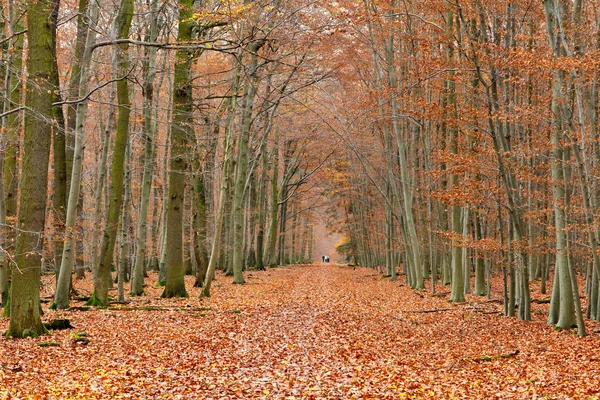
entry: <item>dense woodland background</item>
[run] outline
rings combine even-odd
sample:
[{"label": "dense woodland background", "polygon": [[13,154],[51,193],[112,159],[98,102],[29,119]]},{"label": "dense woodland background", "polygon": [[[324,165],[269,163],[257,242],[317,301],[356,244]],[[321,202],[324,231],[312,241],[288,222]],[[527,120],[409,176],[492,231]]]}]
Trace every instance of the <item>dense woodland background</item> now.
[{"label": "dense woodland background", "polygon": [[119,300],[144,294],[144,274],[158,269],[164,297],[187,297],[184,274],[194,274],[204,296],[209,296],[214,269],[223,269],[237,283],[244,283],[244,270],[311,261],[322,256],[313,252],[316,226],[323,223],[345,237],[336,249],[353,264],[380,269],[394,281],[401,273],[412,288],[451,284],[450,301],[463,302],[465,292],[489,297],[491,278],[504,278],[504,314],[530,320],[530,281],[540,280],[539,290],[552,293],[548,323],[564,329],[576,324],[580,335],[585,335],[584,317],[600,319],[599,281],[600,277],[598,202],[600,160],[598,78],[600,63],[600,4],[594,0],[495,1],[313,1],[156,1],[34,0],[2,2],[2,135],[0,139],[0,227],[0,287],[5,315],[11,315],[8,336],[22,337],[43,333],[39,302],[40,273],[56,274],[53,308],[68,308],[74,279],[93,271],[94,289],[89,305],[107,306],[110,285],[117,284]]}]

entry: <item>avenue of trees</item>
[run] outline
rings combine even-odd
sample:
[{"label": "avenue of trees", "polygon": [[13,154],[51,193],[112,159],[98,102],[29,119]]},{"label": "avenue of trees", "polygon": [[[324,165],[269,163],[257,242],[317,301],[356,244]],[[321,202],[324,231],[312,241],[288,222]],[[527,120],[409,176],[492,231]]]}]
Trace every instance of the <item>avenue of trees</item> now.
[{"label": "avenue of trees", "polygon": [[40,312],[40,277],[43,272],[56,275],[53,308],[68,309],[74,280],[90,270],[95,286],[88,305],[104,307],[110,303],[109,291],[116,283],[119,301],[144,294],[144,278],[149,270],[157,270],[164,297],[187,297],[184,275],[194,274],[204,297],[209,295],[215,269],[222,269],[238,284],[244,283],[244,270],[312,261],[315,223],[324,214],[317,206],[327,201],[329,226],[346,236],[338,248],[353,264],[382,269],[393,281],[402,275],[413,289],[450,285],[450,301],[463,302],[465,293],[491,297],[491,278],[504,280],[504,314],[530,320],[530,285],[552,297],[547,322],[561,329],[576,325],[580,335],[585,335],[584,317],[600,320],[599,195],[600,143],[598,76],[600,56],[600,2],[595,0],[500,0],[492,3],[481,0],[373,0],[325,2],[294,0],[163,1],[153,0],[4,0],[0,17],[1,79],[0,196],[0,289],[5,316],[10,317],[8,336],[21,337],[43,334]]},{"label": "avenue of trees", "polygon": [[244,283],[243,270],[311,260],[315,196],[304,189],[313,173],[329,158],[325,150],[314,149],[306,156],[320,121],[307,116],[308,91],[332,70],[317,63],[322,33],[327,24],[310,5],[299,2],[145,1],[123,0],[118,2],[39,0],[2,3],[2,133],[0,145],[0,227],[0,289],[5,316],[10,316],[9,337],[39,336],[44,330],[40,316],[40,274],[55,273],[56,288],[52,308],[68,309],[73,291],[73,279],[91,270],[95,289],[88,305],[108,306],[110,288],[117,284],[118,300],[144,294],[144,279],[149,269],[158,269],[164,297],[187,297],[184,276],[194,274],[204,296],[209,296],[212,278],[217,267],[233,277],[235,283]]},{"label": "avenue of trees", "polygon": [[[600,315],[598,242],[599,238],[598,178],[600,159],[598,112],[598,63],[600,52],[600,5],[597,1],[563,0],[486,2],[479,0],[448,2],[382,1],[344,2],[337,18],[346,28],[343,51],[352,52],[355,62],[344,66],[342,73],[355,78],[339,80],[337,104],[327,102],[329,109],[350,110],[330,124],[350,150],[347,159],[328,167],[336,177],[332,184],[338,191],[336,216],[345,222],[346,240],[339,248],[363,266],[383,266],[392,280],[401,271],[414,289],[421,289],[440,281],[451,286],[450,301],[465,301],[464,293],[490,296],[490,278],[503,276],[505,314],[530,320],[530,283],[535,281],[536,290],[551,293],[548,323],[560,328],[578,327],[579,335],[585,335],[584,316],[598,320]],[[583,310],[580,293],[586,296]]]}]

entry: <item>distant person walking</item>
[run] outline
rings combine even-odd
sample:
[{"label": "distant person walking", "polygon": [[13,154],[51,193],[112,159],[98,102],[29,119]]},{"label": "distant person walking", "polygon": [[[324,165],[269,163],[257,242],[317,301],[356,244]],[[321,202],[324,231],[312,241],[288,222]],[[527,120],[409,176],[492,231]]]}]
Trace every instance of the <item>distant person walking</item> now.
[{"label": "distant person walking", "polygon": [[322,257],[322,261],[324,264],[326,256],[324,254]]},{"label": "distant person walking", "polygon": [[325,262],[328,263],[330,262],[330,260],[329,256],[325,256]]}]

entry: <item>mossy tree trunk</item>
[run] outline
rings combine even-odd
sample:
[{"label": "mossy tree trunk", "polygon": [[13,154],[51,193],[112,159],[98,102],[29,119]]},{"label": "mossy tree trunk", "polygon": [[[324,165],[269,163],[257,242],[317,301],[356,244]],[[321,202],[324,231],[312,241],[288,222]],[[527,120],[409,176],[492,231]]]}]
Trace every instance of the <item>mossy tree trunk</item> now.
[{"label": "mossy tree trunk", "polygon": [[19,233],[16,240],[15,257],[16,264],[13,268],[10,309],[10,324],[6,333],[8,337],[38,336],[45,331],[40,316],[40,298],[39,294],[42,254],[44,242],[44,232],[48,177],[48,169],[51,141],[51,120],[54,88],[51,83],[53,66],[52,35],[52,27],[49,20],[52,10],[52,2],[48,0],[28,0],[27,5],[27,19],[29,54],[27,65],[29,79],[26,85],[26,98],[25,103],[28,111],[25,115],[22,172],[20,184],[20,204],[17,227]]},{"label": "mossy tree trunk", "polygon": [[[181,49],[176,52],[174,75],[173,100],[173,117],[171,131],[171,155],[169,167],[169,180],[166,225],[167,244],[166,255],[166,280],[165,289],[161,297],[167,298],[188,296],[185,286],[184,277],[185,272],[183,256],[183,222],[185,182],[185,173],[187,168],[188,136],[194,133],[191,124],[192,100],[192,89],[190,79],[190,73],[192,62],[192,55],[188,50]],[[192,38],[193,23],[191,19],[193,14],[193,0],[181,0],[179,4],[179,14],[178,43],[188,43]]]},{"label": "mossy tree trunk", "polygon": [[[117,97],[118,109],[116,133],[111,171],[111,182],[109,190],[109,197],[108,212],[97,265],[94,272],[94,292],[88,303],[89,305],[108,306],[108,290],[111,283],[111,269],[120,213],[123,201],[125,156],[129,132],[130,111],[129,88],[127,79],[122,79],[117,82]],[[122,0],[116,22],[117,39],[128,39],[134,8],[134,0]],[[129,62],[128,57],[128,44],[120,44],[116,56],[116,61],[119,75],[122,76],[128,73]]]},{"label": "mossy tree trunk", "polygon": [[252,118],[253,107],[257,89],[258,52],[265,42],[262,40],[258,40],[250,45],[247,50],[250,54],[251,59],[250,64],[246,72],[247,76],[246,89],[243,97],[245,101],[242,117],[241,126],[241,134],[238,142],[237,165],[234,188],[232,216],[233,234],[233,257],[232,262],[234,279],[232,283],[241,284],[245,283],[242,271],[244,264],[243,250],[244,248],[244,231],[245,229],[243,203],[247,193],[246,186],[248,166],[248,148]]}]

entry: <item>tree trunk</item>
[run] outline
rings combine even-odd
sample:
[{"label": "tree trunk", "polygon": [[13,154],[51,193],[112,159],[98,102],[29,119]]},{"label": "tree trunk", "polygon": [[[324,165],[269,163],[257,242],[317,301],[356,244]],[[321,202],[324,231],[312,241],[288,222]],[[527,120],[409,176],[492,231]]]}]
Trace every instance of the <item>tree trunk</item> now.
[{"label": "tree trunk", "polygon": [[[215,272],[216,266],[221,254],[222,233],[224,225],[226,200],[228,191],[229,181],[228,177],[232,166],[232,144],[231,123],[236,101],[233,95],[229,104],[228,115],[225,128],[223,163],[223,168],[219,193],[218,205],[215,222],[214,234],[210,258],[206,274],[202,288],[201,297],[210,297],[210,291]],[[231,91],[235,96],[238,92],[240,77],[239,64],[236,69]]]},{"label": "tree trunk", "polygon": [[245,283],[242,271],[244,262],[243,254],[244,218],[243,206],[246,193],[246,186],[248,163],[248,147],[252,118],[253,105],[257,90],[257,79],[258,57],[257,53],[266,41],[258,40],[250,45],[247,51],[250,53],[251,61],[247,72],[248,76],[247,88],[244,94],[245,105],[242,116],[241,129],[241,133],[238,143],[237,165],[234,189],[232,217],[233,219],[233,270],[234,278],[233,283],[237,284],[241,284]]},{"label": "tree trunk", "polygon": [[[187,168],[188,135],[193,134],[193,130],[191,126],[191,101],[192,91],[190,76],[192,54],[186,50],[177,50],[175,58],[173,97],[173,119],[171,131],[171,153],[169,169],[169,180],[166,225],[166,237],[167,241],[166,258],[166,279],[165,288],[162,298],[187,297],[184,278],[185,272],[183,257],[183,204],[185,188],[185,172]],[[192,8],[193,0],[181,0],[179,4],[180,16],[179,14],[178,43],[185,43],[191,40],[193,27],[192,18],[193,12]]]},{"label": "tree trunk", "polygon": [[[485,268],[483,255],[478,249],[477,254],[475,273],[475,281],[474,294],[478,296],[482,296],[486,295],[486,291]],[[476,240],[480,240],[483,239],[483,230],[482,230],[480,217],[477,212],[475,215],[475,228]]]},{"label": "tree trunk", "polygon": [[264,253],[264,244],[267,207],[267,203],[266,199],[267,195],[267,178],[268,165],[267,142],[268,141],[264,140],[261,147],[262,167],[261,176],[259,181],[258,208],[258,230],[256,238],[256,269],[261,270],[265,270]]},{"label": "tree trunk", "polygon": [[123,302],[124,300],[124,284],[126,280],[126,274],[129,270],[130,256],[130,235],[131,215],[129,206],[131,195],[131,169],[130,167],[132,162],[131,149],[131,144],[128,144],[126,152],[126,169],[124,195],[121,222],[121,232],[119,244],[120,246],[117,272],[118,292],[118,301]]},{"label": "tree trunk", "polygon": [[[77,104],[75,138],[75,144],[71,175],[71,182],[67,207],[67,214],[64,245],[61,260],[60,272],[57,279],[57,286],[54,301],[54,307],[61,309],[69,308],[69,296],[71,285],[71,277],[76,255],[77,212],[80,195],[81,179],[83,162],[85,117],[88,101],[82,101]],[[85,27],[92,33],[87,36],[86,48],[82,59],[78,97],[83,98],[87,93],[87,84],[92,54],[92,47],[95,41],[95,35],[94,31],[98,18],[98,3],[93,0],[89,13],[89,25]]]},{"label": "tree trunk", "polygon": [[48,169],[51,140],[51,124],[53,93],[55,89],[50,83],[53,68],[52,27],[48,22],[48,17],[52,11],[52,2],[48,0],[28,0],[27,5],[27,17],[29,56],[27,62],[28,80],[26,86],[26,106],[30,111],[25,114],[25,123],[22,168],[22,176],[20,184],[20,205],[18,219],[19,234],[16,239],[15,258],[16,264],[13,268],[10,309],[10,324],[5,336],[12,337],[37,336],[45,332],[40,316],[40,300],[39,295],[42,254],[44,239],[45,216],[48,180]]},{"label": "tree trunk", "polygon": [[[108,290],[111,279],[111,269],[120,213],[123,201],[125,155],[129,132],[130,111],[129,88],[127,79],[122,79],[117,82],[117,95],[118,111],[115,144],[111,174],[111,179],[108,212],[99,257],[99,264],[95,267],[94,280],[94,292],[87,305],[100,306],[108,306]],[[122,0],[116,22],[117,32],[117,39],[128,39],[133,14],[134,4],[133,0]],[[117,52],[117,64],[120,76],[128,74],[128,44],[119,44],[120,51]]]},{"label": "tree trunk", "polygon": [[193,227],[194,231],[193,246],[193,252],[196,262],[196,280],[194,286],[201,287],[205,279],[209,262],[206,247],[207,226],[206,197],[207,196],[204,185],[204,180],[201,173],[197,173],[194,179],[194,195],[193,200],[194,204]]},{"label": "tree trunk", "polygon": [[279,153],[277,144],[278,138],[276,136],[274,147],[272,151],[272,166],[271,187],[270,212],[270,224],[267,236],[267,239],[265,251],[265,265],[273,267],[277,265],[277,254],[276,250],[278,221],[278,206],[279,196],[278,179],[279,171],[278,167],[279,161]]},{"label": "tree trunk", "polygon": [[115,112],[114,99],[116,94],[111,84],[111,92],[109,96],[109,109],[106,127],[103,124],[103,120],[101,112],[102,108],[100,106],[98,109],[99,124],[102,137],[102,145],[97,177],[97,181],[94,194],[94,203],[91,251],[91,261],[92,271],[95,275],[95,269],[98,264],[98,244],[100,229],[100,224],[102,216],[102,195],[106,179],[108,152],[111,132],[114,130],[114,116]]},{"label": "tree trunk", "polygon": [[[53,163],[54,173],[52,201],[54,216],[54,268],[56,277],[58,277],[62,261],[62,254],[64,239],[62,236],[64,234],[66,202],[67,201],[66,184],[67,175],[65,159],[65,122],[62,105],[58,105],[53,108],[53,114],[55,121],[52,134],[53,140]],[[60,86],[57,53],[57,29],[60,0],[53,0],[52,9],[52,45],[54,57],[53,64],[52,86],[59,88]],[[61,103],[61,96],[59,91],[55,91],[53,101]]]},{"label": "tree trunk", "polygon": [[[137,224],[137,234],[136,253],[134,269],[130,291],[131,296],[139,296],[144,294],[143,286],[144,280],[144,263],[147,257],[146,251],[147,233],[147,218],[150,193],[152,187],[153,167],[155,159],[154,154],[154,141],[156,126],[152,117],[152,109],[154,97],[154,81],[156,73],[156,57],[157,49],[150,46],[147,50],[147,67],[144,86],[144,104],[143,108],[144,120],[144,137],[145,142],[144,163],[140,209]],[[151,18],[150,33],[148,37],[148,42],[155,42],[157,38],[158,12],[158,0],[152,0],[151,7]]]},{"label": "tree trunk", "polygon": [[[452,272],[451,293],[450,300],[456,302],[464,302],[464,276],[462,262],[462,255],[463,251],[460,245],[460,241],[457,237],[462,236],[461,215],[461,206],[454,203],[451,207],[452,212],[451,216],[452,220]],[[453,117],[457,116],[455,72],[449,70],[447,83],[448,101],[448,106]],[[452,154],[458,154],[458,129],[453,125],[448,128],[449,134],[449,149]],[[446,19],[448,33],[453,33],[453,13],[449,11]],[[458,186],[458,177],[455,173],[451,173],[449,180],[449,188],[453,189]],[[448,48],[447,57],[450,61],[453,59],[452,43]]]}]

